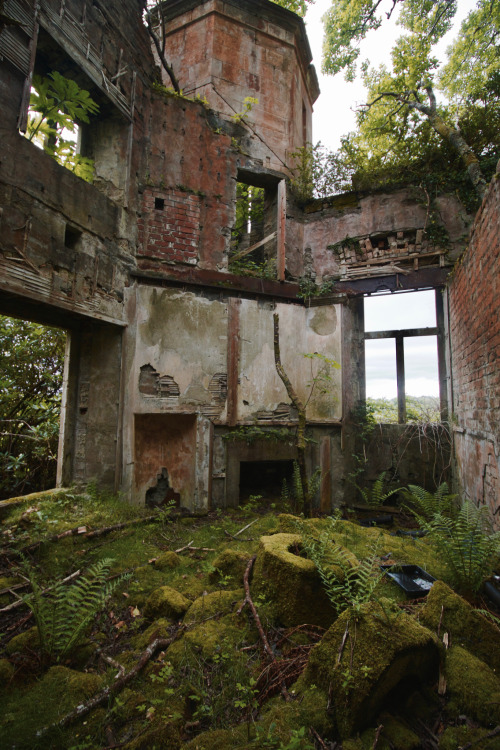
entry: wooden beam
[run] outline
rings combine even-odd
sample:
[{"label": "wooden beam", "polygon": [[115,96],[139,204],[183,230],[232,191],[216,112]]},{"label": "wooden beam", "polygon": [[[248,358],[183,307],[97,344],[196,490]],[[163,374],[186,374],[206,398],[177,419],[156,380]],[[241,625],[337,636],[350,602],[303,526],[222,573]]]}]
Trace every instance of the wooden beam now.
[{"label": "wooden beam", "polygon": [[277,203],[277,276],[279,281],[285,281],[285,276],[286,257],[285,250],[286,228],[286,184],[285,180],[281,180],[278,184]]},{"label": "wooden beam", "polygon": [[399,331],[396,337],[396,364],[397,386],[398,416],[398,422],[402,424],[406,423],[406,409],[405,386],[404,344],[404,337]]},{"label": "wooden beam", "polygon": [[230,262],[245,256],[257,249],[266,244],[277,236],[277,232],[276,231],[266,237],[248,248],[235,254],[230,257]]},{"label": "wooden beam", "polygon": [[227,424],[231,426],[235,425],[237,421],[238,387],[239,351],[239,331],[240,309],[240,300],[236,298],[230,298],[228,302],[228,326],[227,359],[227,385],[228,389],[227,400]]},{"label": "wooden beam", "polygon": [[365,340],[383,339],[390,338],[397,338],[398,336],[405,337],[413,337],[438,335],[438,327],[427,327],[429,328],[406,329],[401,330],[366,332],[364,335]]}]

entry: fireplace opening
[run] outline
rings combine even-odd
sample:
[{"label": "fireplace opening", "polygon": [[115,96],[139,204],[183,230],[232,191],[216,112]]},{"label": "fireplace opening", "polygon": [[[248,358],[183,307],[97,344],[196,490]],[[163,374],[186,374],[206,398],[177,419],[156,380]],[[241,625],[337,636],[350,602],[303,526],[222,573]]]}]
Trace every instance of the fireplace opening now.
[{"label": "fireplace opening", "polygon": [[240,476],[239,493],[240,503],[244,503],[252,495],[261,495],[266,500],[280,500],[284,479],[290,484],[293,472],[293,460],[276,460],[274,461],[240,461]]}]

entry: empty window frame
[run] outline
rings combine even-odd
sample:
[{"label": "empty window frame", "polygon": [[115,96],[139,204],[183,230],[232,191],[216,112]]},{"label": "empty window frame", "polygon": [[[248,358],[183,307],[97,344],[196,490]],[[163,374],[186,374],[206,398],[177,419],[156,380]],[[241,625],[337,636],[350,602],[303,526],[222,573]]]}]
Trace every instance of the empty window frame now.
[{"label": "empty window frame", "polygon": [[367,398],[375,407],[378,421],[405,423],[409,421],[438,421],[446,418],[446,388],[442,385],[446,382],[444,348],[442,291],[437,290],[365,297],[364,313],[365,323],[365,365]]},{"label": "empty window frame", "polygon": [[[83,157],[84,170],[72,169],[77,174],[92,182],[112,198],[120,200],[126,193],[129,176],[129,155],[124,160],[123,155],[129,148],[130,121],[120,110],[116,104],[89,76],[53,37],[40,25],[36,39],[36,53],[33,57],[32,70],[33,74],[45,78],[55,71],[75,83],[82,89],[88,92],[99,108],[98,114],[90,116],[90,124],[76,121],[73,135],[65,131],[63,137],[69,140],[75,140],[77,144],[76,152],[79,157]],[[27,127],[28,99],[23,102],[23,110],[20,114],[19,122],[20,130],[25,133]]]},{"label": "empty window frame", "polygon": [[232,230],[229,257],[229,271],[236,274],[284,280],[285,255],[284,250],[285,214],[286,203],[285,181],[266,175],[254,175],[240,172],[236,184],[235,209],[235,223]]}]

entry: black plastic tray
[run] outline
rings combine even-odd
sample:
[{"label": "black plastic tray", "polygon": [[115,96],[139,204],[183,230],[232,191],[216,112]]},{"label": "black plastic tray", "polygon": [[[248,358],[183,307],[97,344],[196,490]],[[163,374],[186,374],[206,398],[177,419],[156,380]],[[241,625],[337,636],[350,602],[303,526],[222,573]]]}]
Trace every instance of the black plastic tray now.
[{"label": "black plastic tray", "polygon": [[379,567],[402,588],[409,596],[416,597],[426,596],[436,579],[429,574],[420,567],[415,565],[384,565]]}]

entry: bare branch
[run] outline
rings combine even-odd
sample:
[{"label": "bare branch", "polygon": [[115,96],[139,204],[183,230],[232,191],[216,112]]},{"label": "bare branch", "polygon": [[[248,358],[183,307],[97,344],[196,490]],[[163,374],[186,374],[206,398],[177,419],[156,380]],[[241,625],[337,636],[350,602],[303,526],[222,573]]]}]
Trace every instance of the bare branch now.
[{"label": "bare branch", "polygon": [[[180,86],[172,68],[167,61],[159,39],[152,27],[150,12],[146,12],[146,18],[148,31],[153,41],[160,60],[172,83],[174,89],[176,93],[180,93]],[[165,40],[165,35],[163,32],[163,37]]]}]

